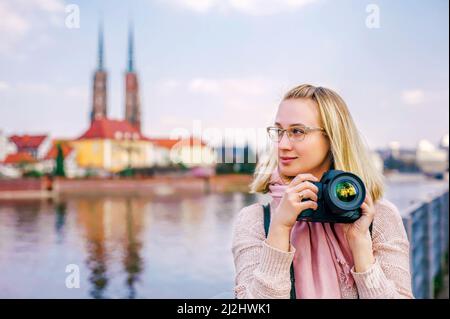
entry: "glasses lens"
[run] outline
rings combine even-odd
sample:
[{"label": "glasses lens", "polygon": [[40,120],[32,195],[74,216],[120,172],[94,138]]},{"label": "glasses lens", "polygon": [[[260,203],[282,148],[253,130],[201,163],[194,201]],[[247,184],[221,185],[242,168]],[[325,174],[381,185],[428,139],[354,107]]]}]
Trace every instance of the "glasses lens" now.
[{"label": "glasses lens", "polygon": [[352,182],[348,181],[344,181],[338,183],[335,188],[337,198],[343,202],[350,202],[354,200],[357,197],[358,193],[357,188]]},{"label": "glasses lens", "polygon": [[302,140],[304,138],[305,134],[305,130],[303,128],[299,127],[294,127],[289,130],[289,133],[290,137],[297,141]]},{"label": "glasses lens", "polygon": [[277,141],[279,138],[280,130],[275,128],[269,128],[268,130],[268,134],[269,136],[272,140]]}]

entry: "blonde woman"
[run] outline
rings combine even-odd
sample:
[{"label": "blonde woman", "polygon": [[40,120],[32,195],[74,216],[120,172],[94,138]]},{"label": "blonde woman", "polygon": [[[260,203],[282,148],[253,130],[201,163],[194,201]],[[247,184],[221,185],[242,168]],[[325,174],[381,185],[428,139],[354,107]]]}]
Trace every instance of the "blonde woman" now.
[{"label": "blonde woman", "polygon": [[[308,85],[301,85],[288,91],[279,105],[273,126],[267,129],[274,146],[268,160],[258,163],[251,186],[251,192],[267,193],[271,195],[270,210],[271,219],[266,238],[264,226],[262,205],[257,203],[244,208],[238,214],[233,230],[232,249],[236,271],[234,292],[237,298],[412,298],[409,258],[409,244],[401,218],[395,205],[383,198],[383,179],[381,173],[377,171],[356,127],[345,103],[339,95],[330,89]],[[297,221],[298,214],[306,209],[317,209],[317,187],[310,181],[319,181],[324,173],[331,169],[335,169],[350,172],[361,178],[367,190],[366,198],[361,206],[362,216],[352,224]]]}]

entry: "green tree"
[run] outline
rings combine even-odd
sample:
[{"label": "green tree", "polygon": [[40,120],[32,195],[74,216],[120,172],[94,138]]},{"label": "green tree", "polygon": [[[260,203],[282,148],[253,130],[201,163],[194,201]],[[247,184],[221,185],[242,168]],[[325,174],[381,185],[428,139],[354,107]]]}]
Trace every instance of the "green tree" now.
[{"label": "green tree", "polygon": [[55,176],[65,177],[64,160],[64,156],[61,144],[59,142],[57,145],[57,155],[55,160],[56,162],[54,173]]}]

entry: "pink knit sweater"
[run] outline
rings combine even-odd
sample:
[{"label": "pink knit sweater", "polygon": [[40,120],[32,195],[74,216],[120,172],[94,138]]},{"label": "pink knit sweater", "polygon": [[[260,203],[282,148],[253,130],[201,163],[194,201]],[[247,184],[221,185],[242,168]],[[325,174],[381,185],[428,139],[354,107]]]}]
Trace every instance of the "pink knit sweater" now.
[{"label": "pink knit sweater", "polygon": [[[241,209],[234,223],[232,245],[232,250],[236,272],[234,293],[237,298],[289,298],[291,286],[290,279],[290,267],[296,250],[292,245],[289,252],[282,251],[270,246],[266,242],[263,221],[263,210],[261,204],[257,203]],[[401,217],[396,206],[386,199],[381,199],[375,205],[376,211],[373,223],[372,244],[375,262],[365,273],[356,273],[352,267],[351,273],[355,283],[351,286],[342,285],[340,289],[342,298],[414,298],[412,294],[409,253],[409,244]]]}]

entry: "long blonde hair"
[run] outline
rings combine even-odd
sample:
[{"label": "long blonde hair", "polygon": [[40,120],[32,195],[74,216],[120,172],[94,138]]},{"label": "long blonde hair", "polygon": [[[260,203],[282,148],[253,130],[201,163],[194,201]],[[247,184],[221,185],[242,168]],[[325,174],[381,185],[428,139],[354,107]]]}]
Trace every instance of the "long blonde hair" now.
[{"label": "long blonde hair", "polygon": [[[334,166],[334,169],[341,170],[353,173],[360,177],[365,184],[368,194],[370,194],[374,202],[381,198],[384,193],[384,178],[381,172],[378,171],[373,162],[368,148],[364,142],[350,114],[346,104],[340,96],[332,90],[307,84],[303,84],[293,88],[284,95],[283,100],[303,98],[312,99],[318,106],[321,123],[330,141],[330,149]],[[267,193],[271,174],[276,169],[278,164],[277,149],[271,146],[266,156],[261,157],[256,167],[250,189],[250,193]]]}]

